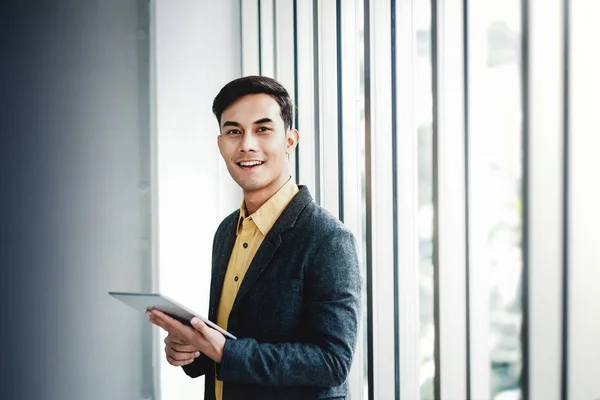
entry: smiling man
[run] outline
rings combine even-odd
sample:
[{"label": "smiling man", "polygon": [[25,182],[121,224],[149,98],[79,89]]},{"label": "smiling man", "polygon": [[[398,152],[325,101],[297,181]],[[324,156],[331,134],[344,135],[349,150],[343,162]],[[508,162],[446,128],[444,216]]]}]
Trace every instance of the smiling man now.
[{"label": "smiling man", "polygon": [[213,244],[209,318],[238,338],[230,339],[194,318],[190,328],[155,310],[149,313],[150,321],[167,331],[165,352],[169,364],[182,367],[190,377],[205,376],[205,399],[230,400],[251,399],[348,399],[347,379],[354,355],[360,312],[361,284],[355,238],[341,222],[315,203],[306,187],[296,185],[290,174],[289,156],[295,149],[299,139],[298,131],[293,128],[293,104],[287,91],[274,79],[252,76],[234,80],[224,87],[214,100],[213,111],[219,123],[218,147],[231,176],[243,190],[243,200],[240,208],[223,220],[216,232]]}]

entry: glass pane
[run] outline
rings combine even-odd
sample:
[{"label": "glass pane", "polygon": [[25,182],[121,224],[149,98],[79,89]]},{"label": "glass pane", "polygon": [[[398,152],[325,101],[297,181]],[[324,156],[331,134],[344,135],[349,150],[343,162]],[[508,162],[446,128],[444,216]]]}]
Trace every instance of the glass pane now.
[{"label": "glass pane", "polygon": [[469,108],[470,146],[469,187],[471,202],[469,206],[469,217],[475,224],[470,236],[470,243],[472,247],[471,270],[477,269],[478,275],[485,277],[488,297],[489,334],[485,350],[489,355],[489,397],[494,400],[520,399],[520,377],[522,357],[520,337],[522,313],[521,294],[522,254],[522,195],[521,191],[522,167],[522,140],[521,121],[522,117],[520,44],[521,36],[521,0],[485,0],[485,5],[479,4],[472,11],[472,29],[469,34],[469,50],[470,66],[469,77],[470,95]]},{"label": "glass pane", "polygon": [[433,237],[433,218],[434,214],[433,199],[433,176],[432,83],[431,32],[431,9],[429,0],[419,0],[414,3],[415,41],[415,64],[414,101],[416,134],[418,142],[418,216],[419,242],[419,289],[420,335],[419,349],[420,359],[420,398],[424,400],[434,399],[435,362],[434,353],[435,332],[434,317]]},{"label": "glass pane", "polygon": [[367,301],[367,273],[366,268],[367,264],[366,205],[366,184],[365,143],[364,139],[365,125],[365,82],[364,23],[364,5],[362,1],[357,1],[356,4],[356,38],[357,48],[356,52],[357,56],[358,70],[358,94],[357,92],[358,114],[357,131],[361,137],[359,141],[360,178],[361,199],[360,203],[362,207],[361,226],[363,234],[361,238],[360,244],[362,252],[361,267],[361,273],[363,277],[362,307],[363,311],[362,316],[362,343],[357,344],[363,348],[363,377],[364,387],[362,400],[369,399],[368,358],[368,323],[367,318],[368,314]]}]

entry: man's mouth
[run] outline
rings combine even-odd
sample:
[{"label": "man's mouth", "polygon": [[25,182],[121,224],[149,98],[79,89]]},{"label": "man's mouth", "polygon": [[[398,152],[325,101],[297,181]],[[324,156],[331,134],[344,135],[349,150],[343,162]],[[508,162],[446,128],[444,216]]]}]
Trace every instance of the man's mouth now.
[{"label": "man's mouth", "polygon": [[237,162],[236,164],[243,169],[248,170],[259,167],[260,166],[265,163],[263,161],[259,161],[255,160],[256,161],[245,161]]}]

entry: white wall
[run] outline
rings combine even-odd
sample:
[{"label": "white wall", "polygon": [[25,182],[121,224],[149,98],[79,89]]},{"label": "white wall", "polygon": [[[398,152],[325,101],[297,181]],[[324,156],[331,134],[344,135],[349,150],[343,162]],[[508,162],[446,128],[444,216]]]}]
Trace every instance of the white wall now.
[{"label": "white wall", "polygon": [[[154,5],[154,72],[155,94],[154,117],[156,141],[156,171],[158,183],[158,275],[157,287],[161,292],[202,313],[207,313],[208,309],[212,242],[215,230],[222,219],[240,205],[242,194],[228,174],[217,148],[218,125],[211,111],[213,99],[224,84],[241,75],[240,16],[238,0],[213,1],[181,0],[175,2],[168,0],[155,0]],[[164,334],[159,333],[156,348],[160,362],[160,392],[162,400],[202,398],[204,379],[189,379],[181,369],[170,366],[164,358]]]},{"label": "white wall", "polygon": [[108,295],[107,291],[148,291],[151,283],[148,247],[150,197],[147,191],[150,167],[149,152],[148,56],[149,4],[144,0],[121,0],[66,2],[61,0],[35,1],[18,0],[0,2],[2,99],[0,109],[0,297],[5,321],[0,332],[2,347],[0,383],[0,399],[123,400],[140,400],[152,397],[151,330],[146,318]]}]

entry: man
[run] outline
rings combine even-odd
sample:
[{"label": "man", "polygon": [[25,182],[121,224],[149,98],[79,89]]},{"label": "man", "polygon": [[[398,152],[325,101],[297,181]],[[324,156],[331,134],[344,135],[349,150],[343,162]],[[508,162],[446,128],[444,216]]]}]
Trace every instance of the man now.
[{"label": "man", "polygon": [[224,87],[214,100],[213,111],[219,123],[218,147],[231,176],[243,190],[244,199],[240,208],[223,220],[216,232],[213,245],[209,318],[236,336],[238,340],[228,339],[196,318],[191,321],[193,327],[186,326],[156,310],[149,312],[150,321],[167,331],[165,352],[169,363],[183,368],[190,377],[205,375],[205,399],[229,400],[242,399],[348,399],[347,378],[355,350],[360,311],[361,282],[355,240],[351,232],[338,220],[314,202],[306,187],[296,185],[290,175],[289,154],[293,152],[299,140],[298,130],[293,129],[293,104],[287,91],[276,81],[269,78],[252,76],[234,80]]}]

